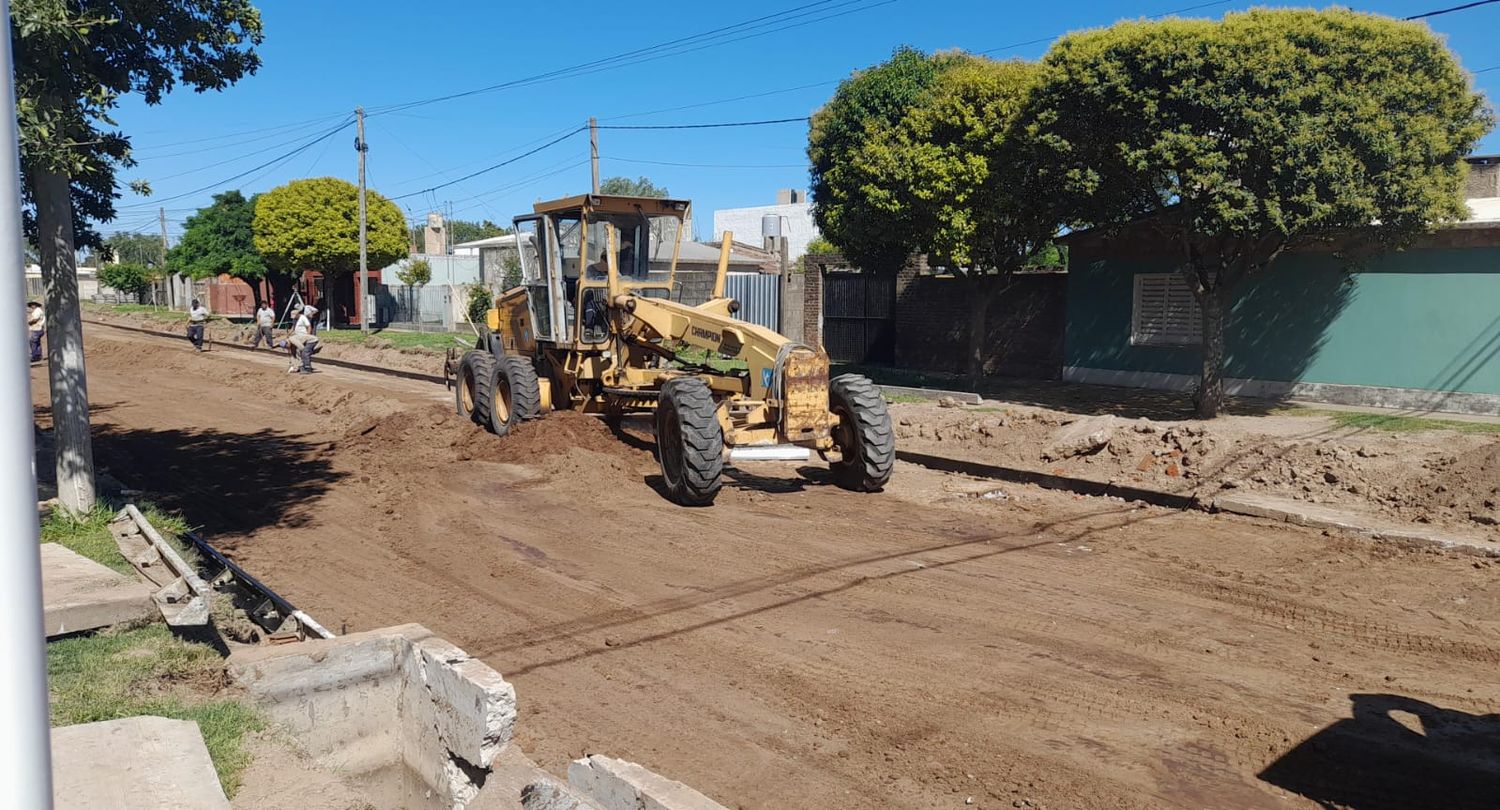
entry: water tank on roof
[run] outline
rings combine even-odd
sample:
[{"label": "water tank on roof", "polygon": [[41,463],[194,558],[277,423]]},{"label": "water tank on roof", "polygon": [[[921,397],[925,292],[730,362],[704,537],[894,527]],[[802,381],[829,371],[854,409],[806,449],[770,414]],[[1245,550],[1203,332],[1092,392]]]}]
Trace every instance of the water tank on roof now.
[{"label": "water tank on roof", "polygon": [[770,237],[782,237],[781,215],[768,215],[762,216],[762,234],[763,238]]}]

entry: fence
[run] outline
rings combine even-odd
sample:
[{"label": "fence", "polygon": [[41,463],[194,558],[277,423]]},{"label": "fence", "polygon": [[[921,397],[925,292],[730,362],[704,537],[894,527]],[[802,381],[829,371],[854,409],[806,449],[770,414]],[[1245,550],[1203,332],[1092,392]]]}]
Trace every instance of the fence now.
[{"label": "fence", "polygon": [[780,276],[757,273],[728,273],[726,280],[726,294],[740,303],[740,308],[735,318],[766,327],[774,331],[780,328]]},{"label": "fence", "polygon": [[421,331],[452,331],[455,325],[454,302],[455,290],[462,289],[443,285],[408,286],[404,285],[382,285],[376,295],[377,323]]}]

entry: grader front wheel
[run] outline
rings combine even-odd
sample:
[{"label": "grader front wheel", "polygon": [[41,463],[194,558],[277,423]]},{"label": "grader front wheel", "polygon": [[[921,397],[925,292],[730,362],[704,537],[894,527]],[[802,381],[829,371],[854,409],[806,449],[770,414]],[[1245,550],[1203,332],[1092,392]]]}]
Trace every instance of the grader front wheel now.
[{"label": "grader front wheel", "polygon": [[663,386],[656,413],[656,452],[668,495],[676,503],[686,506],[704,506],[712,503],[721,487],[724,448],[722,427],[716,416],[716,406],[707,383],[697,377],[683,377],[670,380]]},{"label": "grader front wheel", "polygon": [[840,457],[830,463],[835,479],[841,487],[866,492],[878,491],[889,481],[895,460],[894,435],[885,401],[878,387],[865,377],[851,374],[838,376],[829,382],[830,410],[839,418],[834,430],[834,441]]}]

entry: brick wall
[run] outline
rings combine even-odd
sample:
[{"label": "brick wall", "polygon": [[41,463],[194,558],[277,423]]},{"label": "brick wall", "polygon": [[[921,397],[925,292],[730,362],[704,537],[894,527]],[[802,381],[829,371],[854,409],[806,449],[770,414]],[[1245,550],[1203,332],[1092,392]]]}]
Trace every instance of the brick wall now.
[{"label": "brick wall", "polygon": [[985,375],[1052,379],[1060,376],[1066,311],[1066,274],[1061,272],[1026,273],[970,279],[921,274],[922,262],[912,262],[898,274],[896,314],[896,363],[897,367],[962,374],[966,369],[969,337],[970,302],[975,295],[987,299],[986,332],[983,349]]}]

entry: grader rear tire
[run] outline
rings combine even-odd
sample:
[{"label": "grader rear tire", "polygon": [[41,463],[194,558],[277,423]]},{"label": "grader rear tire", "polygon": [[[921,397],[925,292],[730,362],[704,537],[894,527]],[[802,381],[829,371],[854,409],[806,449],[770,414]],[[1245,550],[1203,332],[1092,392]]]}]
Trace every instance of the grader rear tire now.
[{"label": "grader rear tire", "polygon": [[847,489],[866,492],[879,491],[890,479],[895,458],[894,435],[885,401],[878,387],[864,376],[851,374],[838,376],[829,382],[830,410],[839,418],[834,430],[835,444],[840,452],[840,459],[830,464],[837,484]]},{"label": "grader rear tire", "polygon": [[541,414],[539,385],[535,371],[530,362],[524,358],[512,355],[499,358],[494,362],[488,386],[489,417],[487,423],[488,428],[497,435],[505,435],[522,421],[537,418]]},{"label": "grader rear tire", "polygon": [[722,485],[724,441],[722,427],[717,418],[717,409],[708,385],[697,377],[683,377],[670,380],[663,386],[656,413],[656,452],[668,494],[673,501],[683,506],[704,506],[712,504]]},{"label": "grader rear tire", "polygon": [[491,412],[490,401],[492,390],[491,378],[494,374],[495,359],[487,351],[469,351],[464,354],[459,364],[455,389],[456,408],[459,414],[490,430],[489,417]]}]

